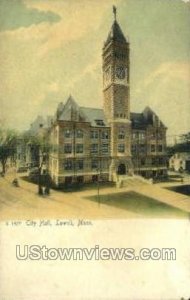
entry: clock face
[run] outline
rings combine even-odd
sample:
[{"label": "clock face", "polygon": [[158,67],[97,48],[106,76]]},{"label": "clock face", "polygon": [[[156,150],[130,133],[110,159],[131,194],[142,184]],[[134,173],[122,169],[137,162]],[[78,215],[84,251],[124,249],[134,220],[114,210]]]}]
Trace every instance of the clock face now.
[{"label": "clock face", "polygon": [[117,68],[116,66],[116,77],[121,80],[124,79],[125,79],[126,75],[126,68],[122,66],[118,66]]}]

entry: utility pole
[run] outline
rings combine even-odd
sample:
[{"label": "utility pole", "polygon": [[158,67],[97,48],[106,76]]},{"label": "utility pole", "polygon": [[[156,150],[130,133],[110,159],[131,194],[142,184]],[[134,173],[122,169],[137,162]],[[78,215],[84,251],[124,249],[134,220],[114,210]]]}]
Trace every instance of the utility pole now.
[{"label": "utility pole", "polygon": [[73,171],[74,177],[73,175],[74,181],[74,187],[76,184],[76,124],[74,118],[73,121]]},{"label": "utility pole", "polygon": [[43,160],[43,152],[42,155],[42,160],[40,163],[40,154],[39,157],[39,161],[38,174],[39,172],[38,177],[38,193],[39,195],[43,195],[43,190],[41,180],[41,175]]},{"label": "utility pole", "polygon": [[99,179],[100,175],[100,169],[98,166],[97,171],[97,189],[98,203],[99,207],[100,205],[100,183],[99,181],[100,177]]}]

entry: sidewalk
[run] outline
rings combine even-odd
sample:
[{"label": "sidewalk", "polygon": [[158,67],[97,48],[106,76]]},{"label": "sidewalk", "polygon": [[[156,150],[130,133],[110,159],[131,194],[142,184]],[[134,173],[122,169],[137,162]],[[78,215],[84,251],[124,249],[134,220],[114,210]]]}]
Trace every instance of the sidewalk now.
[{"label": "sidewalk", "polygon": [[[30,216],[33,218],[74,218],[107,219],[143,218],[142,212],[134,212],[129,210],[127,204],[125,209],[109,205],[88,200],[92,196],[99,196],[96,188],[71,192],[66,192],[54,190],[51,189],[49,196],[38,196],[38,185],[32,183],[19,178],[24,174],[17,174],[20,186],[19,188],[13,187],[11,183],[15,177],[15,173],[8,172],[5,177],[0,179],[0,192],[1,218],[6,218],[6,216],[13,217],[29,218]],[[125,193],[133,191],[144,196],[169,205],[184,211],[185,212],[190,213],[190,197],[168,190],[164,189],[163,186],[170,186],[166,183],[150,185],[141,183],[140,185],[136,185],[125,187],[119,189],[114,187],[100,187],[100,194],[103,195]]]},{"label": "sidewalk", "polygon": [[[134,190],[137,192],[144,195],[145,196],[150,197],[150,196],[154,198],[154,199],[180,209],[189,213],[190,213],[190,197],[186,195],[181,194],[170,190],[165,189],[164,187],[171,186],[175,186],[170,184],[168,184],[166,183],[160,186],[159,186],[155,184],[153,185],[141,185],[139,189],[138,187]],[[180,185],[180,183],[179,183],[175,185]]]},{"label": "sidewalk", "polygon": [[0,220],[11,219],[26,219],[31,218],[35,219],[44,218],[50,218],[57,219],[55,218],[90,219],[117,219],[136,218],[140,218],[141,215],[130,211],[117,208],[91,201],[83,197],[88,195],[97,195],[97,190],[91,190],[76,192],[72,192],[66,193],[61,191],[51,190],[50,195],[48,196],[39,196],[37,192],[39,187],[35,184],[31,183],[19,178],[20,188],[13,187],[11,183],[15,176],[10,173],[0,180]]}]

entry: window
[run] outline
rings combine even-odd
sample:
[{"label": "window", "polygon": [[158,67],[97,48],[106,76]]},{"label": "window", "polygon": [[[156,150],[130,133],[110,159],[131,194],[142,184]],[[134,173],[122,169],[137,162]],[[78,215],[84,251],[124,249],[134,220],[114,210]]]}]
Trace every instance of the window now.
[{"label": "window", "polygon": [[124,129],[120,129],[118,135],[118,139],[124,139],[125,138],[125,134]]},{"label": "window", "polygon": [[144,153],[146,149],[145,144],[140,144],[139,147],[140,152],[142,153],[143,152]]},{"label": "window", "polygon": [[83,183],[84,181],[84,176],[77,176],[77,182],[79,183]]},{"label": "window", "polygon": [[97,169],[98,167],[98,161],[96,160],[92,160],[91,165],[92,170],[93,169]]},{"label": "window", "polygon": [[83,160],[77,160],[76,163],[76,169],[81,170],[83,170],[84,166],[84,164]]},{"label": "window", "polygon": [[144,166],[146,162],[145,158],[142,158],[141,161],[141,165]]},{"label": "window", "polygon": [[155,165],[157,165],[157,159],[156,158],[152,158],[152,163],[153,167]]},{"label": "window", "polygon": [[64,132],[64,137],[66,138],[70,138],[71,136],[71,130],[69,129],[65,129]]},{"label": "window", "polygon": [[69,176],[65,177],[65,183],[66,185],[70,185],[71,184],[73,179],[72,176]]},{"label": "window", "polygon": [[92,144],[91,147],[91,153],[95,153],[94,154],[98,153],[98,144]]},{"label": "window", "polygon": [[76,153],[83,153],[83,144],[76,144]]},{"label": "window", "polygon": [[98,180],[98,175],[93,175],[92,178],[92,182],[97,182]]},{"label": "window", "polygon": [[163,136],[162,132],[158,132],[158,139],[162,139],[163,137]]},{"label": "window", "polygon": [[109,149],[109,145],[107,144],[102,144],[102,152],[103,154],[108,153]]},{"label": "window", "polygon": [[136,149],[137,151],[136,146],[136,145],[133,144],[132,147],[132,152],[135,153],[136,153]]},{"label": "window", "polygon": [[162,145],[158,145],[158,152],[162,152],[163,150],[163,146]]},{"label": "window", "polygon": [[105,124],[103,120],[99,119],[97,119],[96,121],[95,119],[96,125],[101,126],[105,126]]},{"label": "window", "polygon": [[91,131],[91,138],[94,139],[98,139],[98,131]]},{"label": "window", "polygon": [[102,131],[102,139],[108,139],[109,138],[109,134],[108,131]]},{"label": "window", "polygon": [[72,153],[72,144],[65,144],[64,147],[64,153],[68,154],[71,153]]},{"label": "window", "polygon": [[156,135],[153,131],[150,136],[151,139],[155,139],[156,137]]},{"label": "window", "polygon": [[125,59],[126,58],[125,54],[117,52],[115,52],[114,55],[117,59]]},{"label": "window", "polygon": [[81,129],[77,129],[76,133],[76,137],[79,138],[83,138],[83,131]]},{"label": "window", "polygon": [[139,132],[139,140],[144,140],[145,138],[145,133],[143,132]]},{"label": "window", "polygon": [[120,153],[124,153],[125,151],[125,144],[118,144],[118,152]]},{"label": "window", "polygon": [[67,170],[72,170],[72,165],[73,167],[72,162],[72,160],[66,160],[64,163],[64,169]]},{"label": "window", "polygon": [[151,152],[155,152],[156,150],[156,146],[155,145],[151,145]]}]

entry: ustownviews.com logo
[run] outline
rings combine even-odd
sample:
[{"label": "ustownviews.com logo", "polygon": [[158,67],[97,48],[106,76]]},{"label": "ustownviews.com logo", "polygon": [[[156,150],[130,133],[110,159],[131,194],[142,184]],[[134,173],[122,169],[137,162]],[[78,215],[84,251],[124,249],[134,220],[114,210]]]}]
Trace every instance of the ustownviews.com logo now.
[{"label": "ustownviews.com logo", "polygon": [[142,248],[138,251],[133,248],[101,248],[98,244],[91,248],[49,248],[44,245],[43,246],[37,245],[16,245],[16,258],[19,260],[61,260],[65,261],[72,260],[117,260],[176,260],[176,248]]}]

